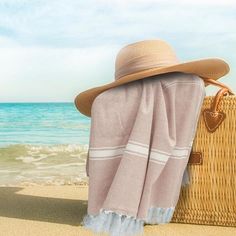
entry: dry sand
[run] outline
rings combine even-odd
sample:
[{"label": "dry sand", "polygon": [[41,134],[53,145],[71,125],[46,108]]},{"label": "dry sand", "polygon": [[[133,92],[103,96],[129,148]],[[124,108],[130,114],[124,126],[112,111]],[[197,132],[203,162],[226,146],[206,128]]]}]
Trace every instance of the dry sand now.
[{"label": "dry sand", "polygon": [[[87,205],[88,188],[85,186],[71,186],[38,186],[16,187],[0,187],[0,236],[69,236],[91,236],[96,235],[85,229],[79,224],[86,213]],[[146,225],[144,229],[145,235],[150,236],[236,236],[236,227],[223,227],[183,224],[170,223],[165,225]],[[105,236],[106,234],[99,234]]]}]

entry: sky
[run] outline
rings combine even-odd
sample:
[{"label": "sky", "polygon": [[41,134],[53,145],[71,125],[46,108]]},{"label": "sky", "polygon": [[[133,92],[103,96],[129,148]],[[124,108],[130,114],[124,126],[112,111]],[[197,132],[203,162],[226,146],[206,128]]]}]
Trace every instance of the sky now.
[{"label": "sky", "polygon": [[[179,59],[183,62],[193,60],[212,57],[221,58],[228,62],[231,68],[230,73],[219,80],[227,85],[236,93],[236,1],[230,0],[174,0],[80,0],[0,0],[0,102],[72,102],[77,94],[87,89],[109,83],[114,80],[115,62],[116,55],[121,48],[127,44],[146,39],[161,39],[167,41],[174,49]],[[207,95],[215,94],[218,88],[213,85],[206,88]]]}]

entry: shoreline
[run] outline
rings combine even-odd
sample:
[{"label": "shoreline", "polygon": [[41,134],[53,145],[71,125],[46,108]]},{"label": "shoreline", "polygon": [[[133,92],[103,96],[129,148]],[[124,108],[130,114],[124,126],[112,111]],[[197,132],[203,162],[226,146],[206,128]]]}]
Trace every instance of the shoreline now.
[{"label": "shoreline", "polygon": [[25,182],[14,184],[0,184],[0,187],[30,187],[34,186],[39,187],[50,186],[48,187],[59,186],[79,186],[83,187],[84,186],[88,187],[89,184],[88,181],[78,181],[80,182],[66,183],[58,183],[60,184],[52,183],[39,183],[29,182]]}]

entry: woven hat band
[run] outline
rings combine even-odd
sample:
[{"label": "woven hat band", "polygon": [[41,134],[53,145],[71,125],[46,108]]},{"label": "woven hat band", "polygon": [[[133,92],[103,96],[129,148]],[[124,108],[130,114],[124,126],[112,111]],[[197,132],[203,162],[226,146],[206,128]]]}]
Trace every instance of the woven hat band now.
[{"label": "woven hat band", "polygon": [[147,69],[155,68],[159,68],[172,65],[179,63],[179,61],[176,56],[171,53],[172,54],[165,54],[164,58],[160,59],[160,54],[150,54],[137,57],[136,57],[122,65],[120,68],[116,68],[115,75],[115,80],[116,80],[126,75],[130,74]]}]

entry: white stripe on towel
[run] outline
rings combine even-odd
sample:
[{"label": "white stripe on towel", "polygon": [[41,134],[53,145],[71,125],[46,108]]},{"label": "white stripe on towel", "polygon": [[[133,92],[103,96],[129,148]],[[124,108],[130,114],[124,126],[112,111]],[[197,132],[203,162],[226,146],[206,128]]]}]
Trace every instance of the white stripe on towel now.
[{"label": "white stripe on towel", "polygon": [[100,150],[93,148],[95,149],[90,149],[89,152],[89,156],[93,158],[98,158],[105,157],[103,158],[117,156],[119,155],[122,155],[124,150],[124,147],[120,148],[114,148],[114,147],[110,149],[104,149]]},{"label": "white stripe on towel", "polygon": [[[108,147],[90,148],[89,151],[89,156],[94,159],[97,160],[111,159],[117,157],[122,156],[125,152],[134,155],[142,157],[148,158],[149,154],[149,145],[141,143],[134,141],[129,141],[126,146],[124,145]],[[178,159],[188,158],[189,150],[192,147],[190,146],[187,147],[173,147],[171,153],[166,152],[155,148],[152,148],[150,154],[150,161],[152,161],[161,164],[165,164],[169,158]]]},{"label": "white stripe on towel", "polygon": [[122,145],[118,146],[106,147],[91,147],[88,149],[93,150],[104,150],[102,149],[107,150],[120,148],[123,148],[127,145]]},{"label": "white stripe on towel", "polygon": [[170,156],[171,155],[162,154],[164,153],[159,153],[151,151],[150,156],[150,160],[154,160],[159,162],[166,163]]},{"label": "white stripe on towel", "polygon": [[129,142],[126,147],[126,150],[130,152],[134,152],[145,155],[146,156],[148,156],[149,150],[149,148],[147,147],[141,146],[137,144],[131,143]]},{"label": "white stripe on towel", "polygon": [[149,147],[149,145],[147,144],[141,143],[136,141],[130,140],[129,139],[129,143],[131,143],[142,146],[150,148]]},{"label": "white stripe on towel", "polygon": [[164,151],[160,151],[162,150],[152,148],[151,151],[154,152],[155,152],[168,155],[174,156],[178,158],[179,157],[186,156],[188,153],[189,149],[187,146],[184,150],[183,148],[179,149],[179,147],[175,147],[173,148],[171,153],[168,153]]}]

